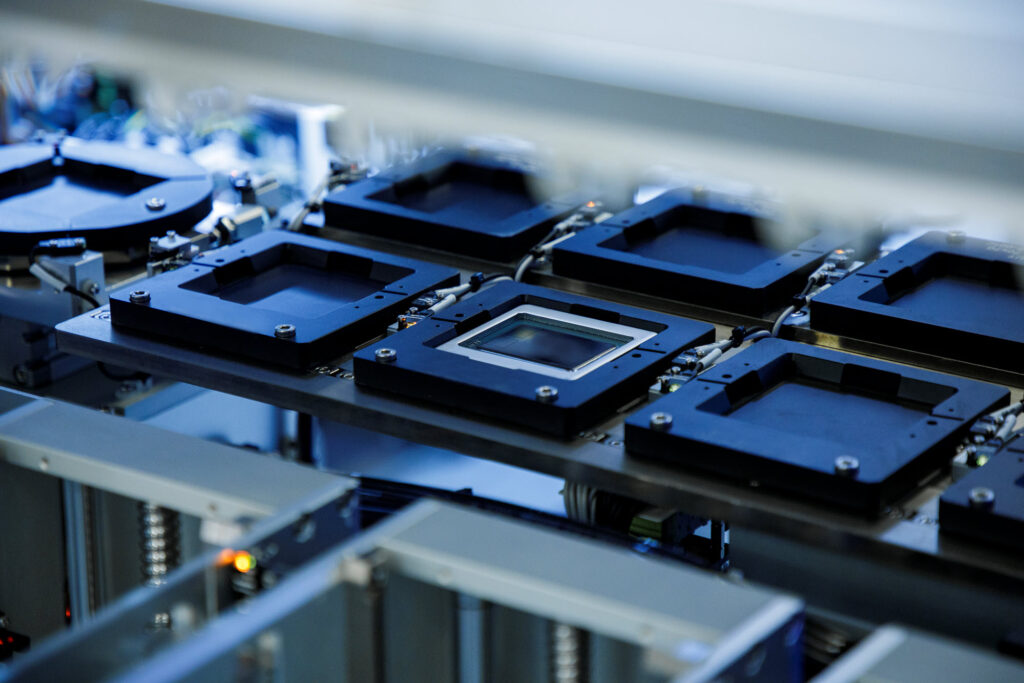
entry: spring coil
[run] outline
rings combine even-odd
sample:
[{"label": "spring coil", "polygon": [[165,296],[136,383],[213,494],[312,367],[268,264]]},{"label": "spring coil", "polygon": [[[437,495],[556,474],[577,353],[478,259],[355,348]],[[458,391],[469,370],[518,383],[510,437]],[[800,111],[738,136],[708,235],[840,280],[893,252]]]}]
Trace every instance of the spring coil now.
[{"label": "spring coil", "polygon": [[563,623],[551,622],[549,630],[550,658],[550,677],[551,683],[586,683],[589,677],[588,633],[580,629]]},{"label": "spring coil", "polygon": [[139,502],[138,507],[138,517],[139,523],[142,579],[146,585],[158,586],[164,583],[169,572],[180,563],[180,519],[177,512],[146,502]]},{"label": "spring coil", "polygon": [[[549,626],[550,670],[550,683],[587,683],[589,670],[588,634],[582,630],[564,623],[551,622]],[[598,510],[598,490],[579,483],[567,480],[562,491],[568,519],[595,526]]]}]

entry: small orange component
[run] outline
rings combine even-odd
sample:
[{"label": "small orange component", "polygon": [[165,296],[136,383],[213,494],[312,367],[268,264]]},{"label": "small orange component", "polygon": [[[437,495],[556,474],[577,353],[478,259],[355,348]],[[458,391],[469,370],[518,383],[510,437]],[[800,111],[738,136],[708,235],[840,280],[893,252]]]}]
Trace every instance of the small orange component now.
[{"label": "small orange component", "polygon": [[247,573],[256,567],[256,560],[250,553],[243,551],[238,551],[233,558],[233,567],[240,573]]},{"label": "small orange component", "polygon": [[237,571],[241,573],[247,573],[254,569],[257,563],[255,557],[247,551],[241,550],[223,549],[218,556],[218,566],[226,566],[231,565]]}]

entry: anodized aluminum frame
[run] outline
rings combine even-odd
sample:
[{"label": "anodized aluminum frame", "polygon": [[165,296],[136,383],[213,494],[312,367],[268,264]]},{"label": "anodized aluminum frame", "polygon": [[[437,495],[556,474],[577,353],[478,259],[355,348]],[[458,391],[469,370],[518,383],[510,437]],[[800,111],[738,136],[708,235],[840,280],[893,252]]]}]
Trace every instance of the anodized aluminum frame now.
[{"label": "anodized aluminum frame", "polygon": [[[1016,436],[984,465],[973,470],[946,490],[941,497],[939,505],[940,530],[947,534],[954,534],[962,538],[1024,552],[1024,436]],[[971,492],[978,487],[989,489],[995,497],[989,504],[975,505],[971,499]]]},{"label": "anodized aluminum frame", "polygon": [[[626,450],[633,455],[665,460],[683,468],[695,468],[816,499],[827,505],[847,507],[872,517],[918,488],[921,482],[944,467],[976,418],[1009,403],[1010,391],[1002,387],[779,339],[765,339],[742,351],[630,416],[625,425]],[[881,434],[872,431],[873,405],[865,413],[857,402],[845,403],[846,412],[834,416],[850,430],[855,429],[875,437],[871,445],[850,446],[838,427],[836,433],[809,434],[780,424],[753,424],[730,417],[734,409],[796,378],[828,385],[835,392],[862,392],[888,402],[911,401],[930,406],[915,416],[915,423]],[[795,420],[811,418],[816,405],[787,405]],[[846,455],[855,457],[859,463],[853,472],[837,472],[836,458]],[[650,416],[663,412],[673,416],[670,425],[652,426]]]},{"label": "anodized aluminum frame", "polygon": [[352,480],[272,458],[260,457],[247,451],[73,405],[0,388],[0,461],[58,478],[148,502],[203,518],[228,522],[257,519],[273,515],[284,507],[319,491],[354,486]]},{"label": "anodized aluminum frame", "polygon": [[[481,415],[567,438],[608,418],[624,405],[641,397],[658,374],[670,366],[674,358],[688,348],[712,341],[715,329],[708,324],[513,282],[500,282],[382,341],[355,352],[353,362],[354,377],[361,386],[417,399],[426,399],[463,413]],[[440,349],[440,345],[524,304],[562,311],[588,318],[603,319],[636,328],[645,327],[657,333],[626,354],[616,356],[616,362],[602,364],[576,379],[553,379],[547,374],[482,362]],[[397,352],[392,362],[378,362],[375,353],[384,347]],[[545,397],[537,393],[543,386],[551,393]]]},{"label": "anodized aluminum frame", "polygon": [[[641,648],[656,655],[645,660],[686,681],[711,681],[758,659],[760,647],[771,652],[758,680],[791,680],[799,674],[798,648],[803,622],[803,602],[797,598],[755,585],[736,585],[697,569],[495,515],[437,501],[421,500],[372,528],[326,549],[241,606],[211,610],[209,573],[221,564],[216,551],[175,571],[163,587],[137,590],[100,615],[90,627],[58,636],[18,662],[6,681],[63,680],[74,672],[123,681],[225,680],[242,666],[246,647],[262,650],[260,638],[270,632],[283,642],[270,661],[301,679],[377,680],[372,675],[387,655],[387,642],[374,627],[374,618],[358,619],[388,586],[406,579],[579,627]],[[264,522],[232,547],[257,548],[270,533],[288,526],[316,504],[308,501]],[[200,618],[175,629],[177,641],[145,629],[146,616],[171,609],[178,614],[194,613]],[[151,655],[132,661],[94,656],[124,643],[149,643]],[[411,626],[437,631],[437,620],[409,619]],[[323,631],[339,634],[336,648],[322,648]],[[579,572],[580,567],[603,567],[603,572]],[[338,592],[342,585],[354,593]]]},{"label": "anodized aluminum frame", "polygon": [[966,319],[942,305],[920,307],[893,305],[870,300],[865,296],[877,290],[902,289],[907,282],[920,287],[919,277],[933,259],[947,258],[959,261],[982,277],[998,276],[1010,282],[1024,274],[1024,248],[1009,244],[968,237],[959,240],[936,230],[925,234],[859,270],[812,298],[809,305],[811,329],[822,333],[839,335],[961,361],[980,363],[1009,372],[1024,373],[1024,283],[1016,282],[1018,297],[1015,306],[979,306],[974,319]]},{"label": "anodized aluminum frame", "polygon": [[1018,660],[993,654],[952,640],[890,624],[879,628],[843,655],[831,666],[812,679],[812,683],[856,683],[866,681],[1007,681],[1024,679],[1024,668]]},{"label": "anodized aluminum frame", "polygon": [[[743,272],[732,273],[696,264],[683,264],[642,255],[604,245],[609,241],[619,239],[625,240],[668,215],[688,211],[696,225],[703,221],[712,225],[730,218],[764,223],[766,239],[771,237],[772,218],[763,212],[734,198],[710,196],[697,197],[693,191],[678,189],[668,191],[647,202],[632,207],[596,225],[581,231],[554,247],[552,257],[554,274],[586,281],[622,283],[620,288],[747,315],[760,316],[785,305],[793,294],[799,291],[809,273],[834,249],[841,247],[848,238],[823,231],[810,236]],[[690,225],[669,226],[663,233]]]},{"label": "anodized aluminum frame", "polygon": [[[149,295],[146,301],[137,301],[130,295],[137,287],[122,288],[110,295],[110,308],[114,324],[160,336],[191,346],[213,348],[222,353],[237,353],[268,362],[301,369],[373,339],[422,292],[458,283],[458,271],[447,267],[281,230],[261,233],[239,243],[200,255],[189,266],[159,274],[140,285]],[[217,295],[190,288],[193,283],[209,280],[218,283],[239,275],[258,279],[264,271],[259,270],[279,254],[293,249],[314,261],[346,273],[353,268],[358,276],[392,269],[409,271],[361,298],[330,308],[316,317],[295,315],[222,299]],[[295,326],[291,338],[279,338],[274,331],[280,323]]]},{"label": "anodized aluminum frame", "polygon": [[[7,207],[0,211],[0,251],[8,255],[23,256],[40,240],[65,237],[85,237],[91,250],[124,250],[146,244],[150,236],[162,234],[167,230],[194,225],[211,212],[214,183],[206,170],[183,155],[164,154],[152,148],[133,149],[120,144],[69,138],[60,142],[61,174],[87,177],[98,182],[134,190],[122,197],[113,197],[101,206],[63,215],[61,221],[53,217]],[[34,188],[37,182],[53,174],[55,153],[52,142],[0,146],[0,196],[4,199]],[[158,197],[162,203],[159,209],[148,208],[147,200]],[[144,187],[136,187],[140,179],[152,181]]]},{"label": "anodized aluminum frame", "polygon": [[[656,336],[656,332],[586,317],[530,304],[523,304],[438,346],[438,350],[462,355],[472,359],[506,368],[523,370],[565,380],[575,380],[639,346]],[[631,338],[627,343],[609,350],[590,360],[572,369],[563,369],[490,351],[482,351],[461,345],[521,314],[528,314],[547,319]]]},{"label": "anodized aluminum frame", "polygon": [[577,192],[557,197],[538,197],[532,207],[498,219],[465,211],[457,205],[434,211],[415,209],[376,197],[405,182],[436,174],[455,164],[467,165],[485,174],[520,174],[543,190],[541,178],[533,176],[527,169],[503,160],[444,150],[410,164],[388,169],[378,175],[361,180],[329,194],[323,201],[323,211],[326,224],[399,241],[422,245],[449,252],[510,263],[523,255],[544,236],[552,225],[568,216],[589,197]]},{"label": "anodized aluminum frame", "polygon": [[[11,487],[26,486],[32,494],[23,494],[5,509],[12,544],[20,536],[22,543],[33,543],[26,534],[45,532],[59,540],[61,525],[40,525],[53,508],[61,509],[59,496],[49,501],[39,488],[49,482],[59,491],[63,486],[64,527],[67,538],[63,560],[47,560],[55,543],[46,543],[32,552],[10,553],[4,564],[6,609],[24,616],[20,623],[33,622],[36,634],[49,633],[54,626],[36,594],[51,586],[61,604],[59,586],[66,585],[73,628],[89,622],[111,575],[115,570],[101,549],[110,539],[96,539],[88,529],[85,501],[89,489],[150,503],[207,521],[206,530],[216,535],[241,533],[259,520],[274,516],[299,501],[339,495],[356,488],[353,480],[247,451],[64,403],[0,388],[0,473]],[[9,577],[36,576],[24,586]],[[44,570],[38,564],[49,561]]]}]

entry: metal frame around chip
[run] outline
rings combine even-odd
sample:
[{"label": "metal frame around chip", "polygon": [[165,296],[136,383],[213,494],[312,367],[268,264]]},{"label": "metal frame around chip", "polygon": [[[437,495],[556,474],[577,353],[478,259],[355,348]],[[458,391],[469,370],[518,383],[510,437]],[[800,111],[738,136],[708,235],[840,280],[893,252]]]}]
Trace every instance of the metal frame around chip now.
[{"label": "metal frame around chip", "polygon": [[[354,355],[355,380],[360,385],[433,402],[469,413],[483,414],[539,430],[568,437],[613,414],[616,409],[641,396],[659,372],[665,369],[682,350],[714,339],[713,325],[517,283],[502,282]],[[441,349],[444,344],[485,325],[524,304],[593,319],[595,323],[610,322],[657,333],[630,350],[575,380],[558,379],[522,368],[502,367]],[[383,347],[397,352],[392,362],[378,362],[375,352]],[[553,387],[558,394],[540,401],[536,390],[543,386]]]},{"label": "metal frame around chip", "polygon": [[[655,336],[656,332],[585,317],[528,304],[524,304],[508,311],[488,322],[440,345],[438,349],[502,367],[525,370],[563,380],[575,380],[637,347]],[[629,341],[575,368],[567,370],[493,352],[466,348],[463,343],[496,327],[520,314],[526,314],[619,335],[632,337]]]}]

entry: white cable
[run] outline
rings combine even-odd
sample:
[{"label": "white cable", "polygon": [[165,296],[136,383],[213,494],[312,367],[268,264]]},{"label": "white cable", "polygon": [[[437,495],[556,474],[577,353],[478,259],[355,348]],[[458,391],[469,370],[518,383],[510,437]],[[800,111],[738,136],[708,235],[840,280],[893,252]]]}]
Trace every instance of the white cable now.
[{"label": "white cable", "polygon": [[772,337],[777,337],[785,320],[797,310],[796,306],[790,304],[774,323],[771,333]]},{"label": "white cable", "polygon": [[556,245],[574,236],[575,232],[570,232],[570,233],[560,236],[536,248],[537,251],[548,252],[552,250]]},{"label": "white cable", "polygon": [[536,255],[547,254],[560,243],[570,238],[576,234],[576,228],[580,226],[581,213],[576,212],[554,226],[546,238],[532,249],[530,254],[524,257],[518,266],[513,277],[514,281],[519,282],[536,259]]},{"label": "white cable", "polygon": [[704,356],[716,349],[725,349],[723,348],[732,345],[732,339],[725,339],[691,348],[693,349],[689,350],[700,358]]},{"label": "white cable", "polygon": [[428,312],[435,314],[454,304],[459,298],[454,294],[449,294],[440,301],[427,309]]},{"label": "white cable", "polygon": [[699,372],[712,366],[723,354],[723,351],[720,347],[713,350],[698,361],[697,366],[698,373]]},{"label": "white cable", "polygon": [[759,340],[765,338],[772,336],[768,330],[761,330],[745,338],[742,342],[754,342]]},{"label": "white cable", "polygon": [[[815,296],[831,287],[832,283],[827,282],[827,274],[837,269],[835,263],[825,262],[809,275],[803,298],[804,304],[811,298],[813,290]],[[771,331],[771,337],[777,337],[785,321],[799,308],[791,304],[775,322]],[[847,270],[847,276],[865,264],[862,262],[854,262]],[[814,291],[815,286],[819,287]]]},{"label": "white cable", "polygon": [[435,290],[435,294],[440,297],[443,298],[453,294],[458,297],[462,295],[472,287],[469,283],[465,283],[451,287]]},{"label": "white cable", "polygon": [[528,255],[522,260],[513,277],[513,281],[520,282],[523,276],[535,259],[533,255]]},{"label": "white cable", "polygon": [[1021,401],[993,412],[989,414],[989,417],[995,420],[999,420],[1007,415],[1011,414],[1015,415],[1021,413],[1024,408],[1024,401]]},{"label": "white cable", "polygon": [[310,213],[314,205],[318,204],[324,194],[330,186],[332,181],[337,179],[341,174],[328,173],[314,189],[309,198],[304,204],[301,210],[292,218],[287,227],[287,230],[294,231],[300,227],[305,219]]},{"label": "white cable", "polygon": [[[461,297],[472,289],[472,283],[465,283],[456,286],[435,290],[434,294],[442,298],[440,301],[425,310],[430,314],[434,314],[449,307],[458,301]],[[508,276],[500,276],[483,283],[480,287],[485,287],[504,280],[513,280]]]},{"label": "white cable", "polygon": [[1005,442],[1007,436],[1012,432],[1017,420],[1017,414],[1013,413],[1009,413],[1004,417],[1001,425],[993,437]]},{"label": "white cable", "polygon": [[498,282],[505,281],[513,281],[513,276],[503,275],[488,280],[481,285],[481,289],[485,287],[488,287]]}]

